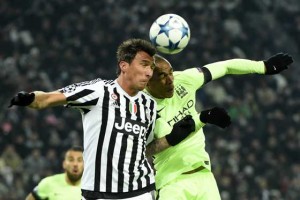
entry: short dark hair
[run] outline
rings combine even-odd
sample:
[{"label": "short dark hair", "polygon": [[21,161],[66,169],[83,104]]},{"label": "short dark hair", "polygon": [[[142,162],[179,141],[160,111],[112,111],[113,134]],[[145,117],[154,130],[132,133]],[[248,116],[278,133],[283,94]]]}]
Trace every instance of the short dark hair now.
[{"label": "short dark hair", "polygon": [[154,57],[154,63],[159,63],[167,60],[162,56],[158,54],[155,54]]},{"label": "short dark hair", "polygon": [[[151,43],[147,41],[142,39],[138,39],[134,38],[135,39],[129,39],[125,41],[120,44],[117,50],[117,60],[118,64],[122,61],[124,61],[130,63],[132,62],[136,55],[139,51],[143,51],[152,56],[156,53],[156,49]],[[118,66],[117,70],[117,74],[118,76],[121,72],[120,68]]]},{"label": "short dark hair", "polygon": [[83,148],[80,146],[73,146],[66,151],[78,151],[83,152]]},{"label": "short dark hair", "polygon": [[156,67],[158,63],[165,62],[169,63],[170,66],[172,67],[172,66],[168,60],[164,57],[158,54],[156,54],[153,56],[154,60],[155,67]]},{"label": "short dark hair", "polygon": [[66,158],[67,153],[70,151],[83,152],[83,148],[80,146],[73,146],[69,148],[64,152],[64,158]]}]

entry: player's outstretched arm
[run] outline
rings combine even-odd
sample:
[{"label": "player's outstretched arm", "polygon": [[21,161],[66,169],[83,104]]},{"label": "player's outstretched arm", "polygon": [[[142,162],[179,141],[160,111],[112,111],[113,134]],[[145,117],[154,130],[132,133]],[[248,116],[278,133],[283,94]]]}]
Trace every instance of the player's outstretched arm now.
[{"label": "player's outstretched arm", "polygon": [[186,117],[174,124],[172,131],[167,135],[161,138],[156,139],[149,144],[146,149],[146,153],[147,157],[151,156],[162,151],[171,146],[175,146],[176,145],[185,139],[188,135],[194,131],[195,131],[195,123],[191,115],[187,115]]},{"label": "player's outstretched arm", "polygon": [[219,127],[224,128],[229,127],[231,123],[231,117],[230,117],[225,109],[220,107],[214,107],[214,108],[206,110],[204,110],[200,113],[199,117],[201,122],[206,123],[213,124]]},{"label": "player's outstretched arm", "polygon": [[238,75],[247,74],[254,74],[252,73],[271,75],[280,73],[288,68],[289,65],[293,63],[293,57],[288,54],[278,53],[265,60],[261,61],[256,61],[245,59],[233,59],[222,61],[217,62],[205,65],[202,69],[204,76],[204,83],[217,79],[226,75],[227,74],[234,74]]},{"label": "player's outstretched arm", "polygon": [[28,92],[20,91],[22,92],[19,92],[11,99],[9,107],[12,107],[13,105],[18,106],[27,106],[31,108],[37,109],[41,109],[45,108],[59,105],[63,105],[67,103],[65,95],[58,91],[50,92],[44,92],[40,91]]}]

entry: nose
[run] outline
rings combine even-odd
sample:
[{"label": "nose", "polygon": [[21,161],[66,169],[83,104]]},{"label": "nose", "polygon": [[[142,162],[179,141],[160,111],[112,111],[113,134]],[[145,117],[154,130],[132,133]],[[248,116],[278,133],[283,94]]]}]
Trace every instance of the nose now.
[{"label": "nose", "polygon": [[146,76],[150,78],[152,77],[153,73],[153,69],[150,67],[149,66],[146,70]]},{"label": "nose", "polygon": [[73,166],[76,170],[78,167],[78,163],[73,163]]},{"label": "nose", "polygon": [[174,79],[173,76],[174,75],[168,75],[167,78],[167,82],[166,80],[167,84],[172,84]]}]

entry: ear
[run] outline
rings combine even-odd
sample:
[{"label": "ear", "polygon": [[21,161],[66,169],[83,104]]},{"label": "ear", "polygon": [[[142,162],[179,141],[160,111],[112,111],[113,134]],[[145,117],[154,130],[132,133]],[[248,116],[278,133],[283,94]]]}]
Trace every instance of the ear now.
[{"label": "ear", "polygon": [[64,160],[62,164],[63,169],[65,170],[66,168],[66,161]]},{"label": "ear", "polygon": [[127,61],[122,61],[118,63],[120,64],[119,65],[121,72],[123,72],[127,71],[128,67],[129,67],[129,63],[125,62]]}]

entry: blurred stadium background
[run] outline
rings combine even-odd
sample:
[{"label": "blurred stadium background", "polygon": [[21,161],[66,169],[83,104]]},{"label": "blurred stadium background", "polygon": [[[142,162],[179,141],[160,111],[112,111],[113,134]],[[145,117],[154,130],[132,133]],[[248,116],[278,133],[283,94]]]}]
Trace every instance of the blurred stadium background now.
[{"label": "blurred stadium background", "polygon": [[226,107],[232,117],[233,124],[229,129],[223,130],[209,125],[204,128],[207,139],[207,149],[210,153],[213,165],[213,170],[219,185],[223,200],[300,200],[300,70],[299,66],[300,30],[300,1],[296,0],[202,0],[186,1],[170,0],[166,1],[150,0],[141,1],[125,0],[106,0],[96,1],[74,0],[1,0],[0,5],[0,63],[1,91],[0,104],[1,108],[0,121],[0,200],[22,200],[42,178],[51,174],[60,172],[63,150],[74,144],[82,144],[82,130],[80,113],[73,110],[56,108],[39,111],[21,108],[6,109],[11,97],[20,90],[40,90],[51,91],[72,83],[97,78],[115,78],[115,52],[118,44],[123,40],[134,37],[148,38],[148,32],[151,24],[159,16],[166,13],[176,13],[185,18],[190,25],[192,37],[189,46],[178,55],[168,56],[175,70],[180,70],[230,58],[245,58],[262,60],[278,52],[289,52],[294,58],[294,63],[290,69],[279,75],[264,77],[260,75],[229,76],[206,85],[198,94],[198,109],[207,108],[216,105]]}]

